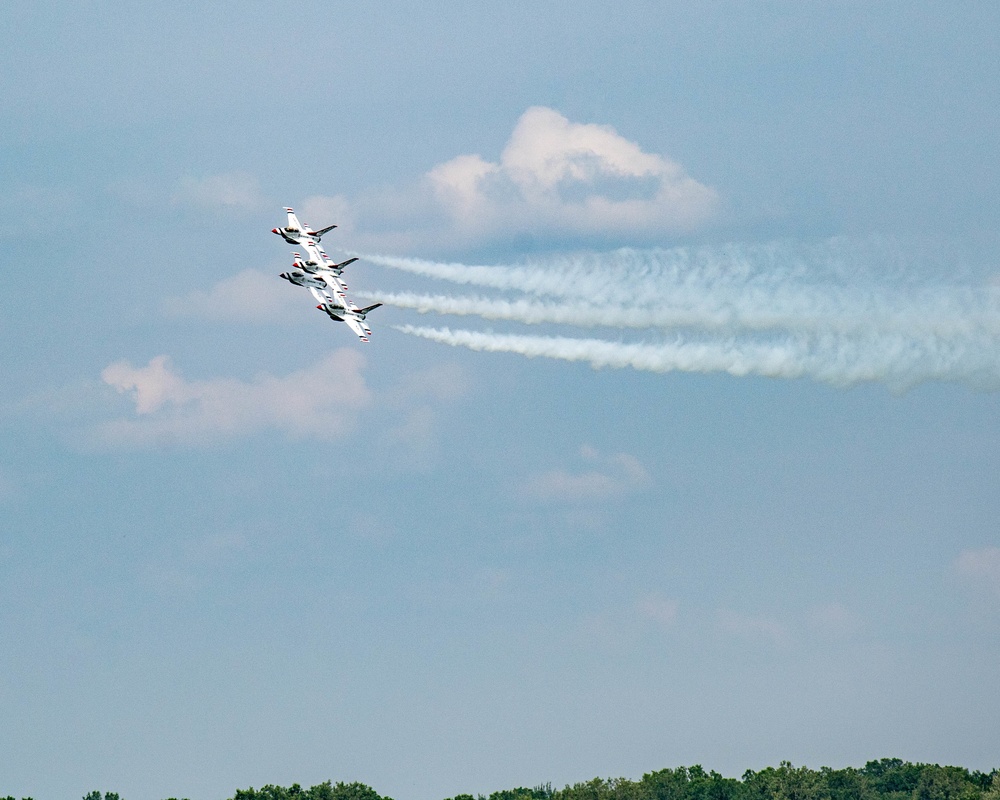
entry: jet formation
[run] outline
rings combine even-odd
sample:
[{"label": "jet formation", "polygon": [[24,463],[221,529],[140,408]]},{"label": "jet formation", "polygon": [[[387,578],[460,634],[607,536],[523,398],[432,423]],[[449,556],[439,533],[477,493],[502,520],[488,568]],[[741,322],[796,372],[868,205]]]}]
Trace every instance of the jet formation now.
[{"label": "jet formation", "polygon": [[319,303],[316,307],[327,314],[332,320],[346,323],[358,336],[362,342],[368,342],[371,331],[365,320],[367,314],[383,304],[379,303],[361,309],[346,299],[347,285],[342,276],[345,268],[359,259],[351,258],[338,264],[328,256],[319,243],[324,235],[338,226],[332,225],[315,231],[299,221],[292,208],[286,207],[288,221],[285,227],[272,229],[272,233],[281,236],[287,243],[301,248],[306,253],[294,252],[291,271],[280,273],[280,277],[296,285],[308,288]]}]

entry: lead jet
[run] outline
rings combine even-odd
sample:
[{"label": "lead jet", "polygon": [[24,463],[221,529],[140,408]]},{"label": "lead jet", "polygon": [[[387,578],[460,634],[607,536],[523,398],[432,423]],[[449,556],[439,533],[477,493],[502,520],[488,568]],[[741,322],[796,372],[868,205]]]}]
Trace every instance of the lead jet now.
[{"label": "lead jet", "polygon": [[338,226],[334,225],[316,231],[303,224],[299,221],[292,208],[284,207],[288,217],[287,227],[272,229],[272,233],[280,236],[288,243],[294,245],[304,245],[308,243],[318,243],[324,234]]},{"label": "lead jet", "polygon": [[358,336],[362,342],[368,342],[372,331],[365,321],[367,314],[383,304],[378,303],[365,308],[359,308],[349,301],[342,295],[335,294],[326,289],[308,288],[319,302],[317,309],[324,311],[332,320],[346,323]]}]

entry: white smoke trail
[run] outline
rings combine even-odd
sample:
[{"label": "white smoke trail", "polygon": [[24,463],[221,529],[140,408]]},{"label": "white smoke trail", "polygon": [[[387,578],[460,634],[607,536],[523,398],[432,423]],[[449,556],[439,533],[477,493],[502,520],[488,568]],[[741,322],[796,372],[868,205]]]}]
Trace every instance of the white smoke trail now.
[{"label": "white smoke trail", "polygon": [[[719,331],[786,331],[798,333],[881,333],[949,338],[987,336],[1000,339],[1000,287],[970,287],[935,281],[919,282],[899,271],[892,249],[877,252],[835,241],[809,248],[788,243],[750,247],[738,245],[667,250],[620,250],[613,253],[580,255],[527,266],[468,266],[380,256],[368,257],[376,263],[461,284],[476,285],[562,299],[558,304],[408,294],[388,295],[373,293],[367,295],[395,305],[425,312],[465,314],[530,323],[550,322],[587,326],[691,328]],[[875,276],[868,262],[877,256],[882,274]]]},{"label": "white smoke trail", "polygon": [[[790,243],[615,252],[555,257],[543,262],[503,266],[472,266],[387,257],[369,257],[375,263],[454,283],[523,293],[517,298],[405,293],[368,293],[381,302],[426,313],[468,315],[520,323],[646,329],[654,341],[632,344],[587,338],[523,336],[407,326],[402,331],[453,345],[586,362],[596,367],[629,367],[655,371],[723,371],[734,375],[805,376],[840,386],[875,380],[899,389],[927,380],[951,380],[982,388],[1000,388],[1000,285],[965,285],[916,273],[893,245],[832,240],[812,246]],[[676,338],[659,341],[666,330]]]},{"label": "white smoke trail", "polygon": [[564,280],[561,276],[543,273],[523,267],[507,266],[471,266],[458,263],[443,263],[403,257],[357,254],[368,262],[422,276],[445,280],[459,284],[480,286],[499,289],[512,289],[541,294],[564,296],[563,286]]},{"label": "white smoke trail", "polygon": [[530,357],[542,357],[589,363],[592,367],[630,368],[655,372],[724,372],[737,376],[754,375],[781,378],[808,377],[840,387],[866,382],[881,382],[895,389],[904,389],[926,380],[950,380],[985,389],[1000,389],[1000,362],[995,351],[949,346],[932,337],[922,341],[907,337],[873,340],[827,336],[815,341],[788,338],[777,342],[747,342],[730,339],[719,341],[674,341],[655,343],[627,343],[581,338],[513,335],[408,326],[396,326],[401,332],[453,346],[461,346],[478,351],[515,353]]},{"label": "white smoke trail", "polygon": [[915,297],[909,306],[894,308],[856,302],[842,302],[840,310],[817,311],[818,302],[808,303],[804,296],[796,307],[774,308],[695,308],[669,304],[660,307],[600,305],[579,301],[555,303],[524,299],[511,300],[468,296],[430,295],[408,292],[396,293],[372,291],[358,293],[359,297],[425,313],[434,313],[536,324],[546,323],[590,327],[684,329],[728,333],[777,331],[808,335],[839,334],[935,336],[945,340],[985,336],[995,339],[1000,349],[1000,310],[991,314],[988,308],[989,296],[978,298],[968,291],[965,298],[954,292],[942,292],[919,301]]},{"label": "white smoke trail", "polygon": [[703,298],[705,288],[772,293],[799,284],[836,286],[859,280],[874,261],[883,279],[889,268],[898,273],[899,254],[882,245],[834,239],[810,246],[794,242],[776,242],[764,245],[727,245],[638,250],[626,247],[612,252],[557,255],[519,265],[478,266],[381,255],[363,255],[366,260],[382,266],[463,285],[471,285],[558,297],[582,297],[605,296],[610,302],[655,302],[691,294]]},{"label": "white smoke trail", "polygon": [[523,299],[509,300],[467,296],[427,295],[406,292],[396,293],[372,291],[357,293],[360,298],[375,300],[394,307],[412,309],[422,313],[434,313],[467,316],[471,315],[492,320],[507,320],[530,324],[552,323],[588,327],[602,326],[624,328],[677,327],[697,326],[722,329],[728,327],[730,320],[725,314],[712,317],[682,309],[662,309],[656,310],[641,308],[598,307],[579,302],[558,304]]}]

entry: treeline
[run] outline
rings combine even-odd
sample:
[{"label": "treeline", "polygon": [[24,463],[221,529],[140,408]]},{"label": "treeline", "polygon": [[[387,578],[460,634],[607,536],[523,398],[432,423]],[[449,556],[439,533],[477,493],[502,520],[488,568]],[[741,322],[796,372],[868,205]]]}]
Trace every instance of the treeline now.
[{"label": "treeline", "polygon": [[909,763],[896,758],[868,762],[865,767],[840,769],[797,767],[788,762],[759,771],[747,770],[740,779],[726,778],[714,771],[706,772],[700,765],[667,769],[645,774],[640,780],[598,778],[557,789],[548,785],[495,792],[487,796],[458,795],[448,800],[1000,800],[1000,770],[995,769],[988,773],[957,767]]},{"label": "treeline", "polygon": [[[797,767],[788,762],[759,771],[747,770],[740,779],[726,778],[714,771],[707,772],[699,765],[662,770],[645,774],[640,780],[598,778],[553,790],[550,784],[497,791],[487,795],[459,794],[447,800],[1000,800],[1000,769],[984,772],[951,766],[904,762],[899,758],[870,761],[862,768],[841,769]],[[306,789],[297,784],[286,787],[272,785],[237,790],[231,800],[390,800],[363,783],[325,782]],[[101,792],[95,791],[84,796],[83,800],[102,800]],[[103,794],[103,800],[122,800],[116,792]],[[0,800],[16,800],[12,796]]]}]

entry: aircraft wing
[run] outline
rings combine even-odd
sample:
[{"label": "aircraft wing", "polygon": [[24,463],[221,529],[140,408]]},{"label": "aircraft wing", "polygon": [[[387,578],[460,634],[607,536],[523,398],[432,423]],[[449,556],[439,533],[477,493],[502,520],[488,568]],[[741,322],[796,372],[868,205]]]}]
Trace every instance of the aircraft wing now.
[{"label": "aircraft wing", "polygon": [[318,301],[324,305],[342,306],[344,303],[340,298],[335,296],[327,289],[317,289],[311,286],[310,285],[309,290]]},{"label": "aircraft wing", "polygon": [[319,272],[318,277],[326,283],[333,292],[343,297],[346,292],[346,288],[337,277],[330,272]]},{"label": "aircraft wing", "polygon": [[308,239],[303,239],[302,244],[307,253],[307,260],[315,263],[319,265],[326,265],[331,262],[326,254],[318,244]]},{"label": "aircraft wing", "polygon": [[358,336],[362,342],[368,342],[367,334],[370,332],[365,329],[360,320],[359,320],[353,315],[344,316],[344,321]]}]

